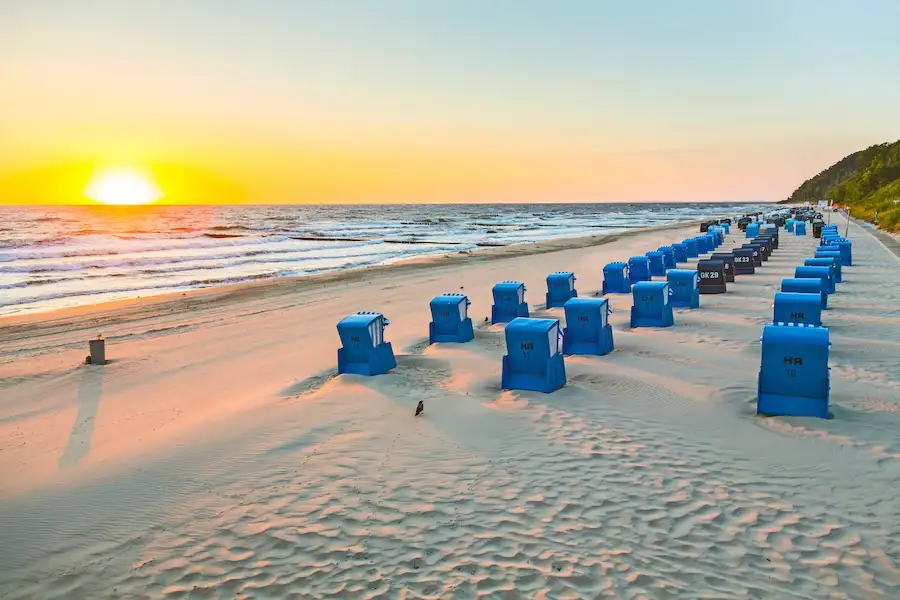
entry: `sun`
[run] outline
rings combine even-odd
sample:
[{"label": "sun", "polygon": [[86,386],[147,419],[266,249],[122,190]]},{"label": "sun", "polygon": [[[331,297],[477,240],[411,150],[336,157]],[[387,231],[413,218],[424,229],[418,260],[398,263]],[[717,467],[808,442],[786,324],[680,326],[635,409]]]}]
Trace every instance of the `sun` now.
[{"label": "sun", "polygon": [[151,177],[131,169],[107,169],[94,174],[84,191],[84,195],[97,202],[109,205],[142,205],[154,202],[162,198],[164,194]]}]

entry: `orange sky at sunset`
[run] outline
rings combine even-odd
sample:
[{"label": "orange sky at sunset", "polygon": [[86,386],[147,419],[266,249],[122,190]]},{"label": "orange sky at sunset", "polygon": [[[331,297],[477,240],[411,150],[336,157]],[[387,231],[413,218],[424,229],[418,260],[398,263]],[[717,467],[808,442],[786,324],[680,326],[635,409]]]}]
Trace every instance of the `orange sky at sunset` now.
[{"label": "orange sky at sunset", "polygon": [[511,2],[483,3],[221,3],[205,0],[185,2],[11,0],[0,5],[0,203],[91,203],[82,193],[95,172],[115,165],[147,172],[163,192],[162,203],[752,201],[782,199],[807,178],[843,156],[868,145],[900,137],[896,106],[900,91],[877,62],[896,50],[896,36],[878,33],[900,5],[879,2],[864,13],[839,2],[829,11],[794,10],[776,1],[740,2],[650,3],[654,10],[628,4]]},{"label": "orange sky at sunset", "polygon": [[[351,149],[299,149],[277,152],[259,148],[245,156],[233,156],[229,150],[218,155],[213,147],[202,151],[200,160],[171,164],[155,162],[152,157],[125,162],[148,172],[166,194],[159,203],[407,202],[532,202],[615,200],[626,201],[653,201],[661,198],[688,201],[717,201],[723,198],[742,198],[746,186],[744,174],[749,168],[765,172],[770,185],[793,182],[795,165],[789,155],[777,162],[768,150],[726,149],[713,153],[701,150],[628,152],[496,151],[470,152],[426,149],[414,152]],[[99,160],[65,163],[0,176],[8,201],[26,203],[90,203],[82,193],[93,174],[109,162]],[[809,158],[809,171],[831,158],[814,156]],[[209,165],[205,168],[189,166],[191,162]],[[702,173],[702,186],[695,179]]]}]

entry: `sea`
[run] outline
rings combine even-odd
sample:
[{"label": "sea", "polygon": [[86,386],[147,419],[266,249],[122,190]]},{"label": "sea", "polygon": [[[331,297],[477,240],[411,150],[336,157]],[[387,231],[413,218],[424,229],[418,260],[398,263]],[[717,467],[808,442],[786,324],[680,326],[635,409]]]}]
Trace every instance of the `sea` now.
[{"label": "sea", "polygon": [[548,239],[620,232],[635,228],[674,223],[720,214],[737,214],[765,209],[765,205],[731,204],[510,204],[183,206],[0,206],[0,317],[227,284],[285,277],[302,277],[324,272],[385,264],[420,256],[482,249],[487,247],[532,243]]}]

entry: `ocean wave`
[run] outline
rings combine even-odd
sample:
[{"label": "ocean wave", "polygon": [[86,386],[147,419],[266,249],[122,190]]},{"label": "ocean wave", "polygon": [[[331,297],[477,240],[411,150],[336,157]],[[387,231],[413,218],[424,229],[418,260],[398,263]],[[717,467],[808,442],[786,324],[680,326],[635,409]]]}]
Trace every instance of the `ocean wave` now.
[{"label": "ocean wave", "polygon": [[209,233],[204,233],[203,236],[208,238],[219,239],[242,238],[247,236],[239,234]]},{"label": "ocean wave", "polygon": [[[127,286],[122,286],[115,288],[75,290],[21,298],[6,302],[4,306],[18,306],[68,298],[76,298],[82,296],[86,298],[107,294],[136,294],[149,292],[162,293],[220,285],[225,285],[278,278],[293,274],[293,271],[271,271],[264,273],[257,273],[245,275],[231,275],[223,277],[213,277],[194,279],[189,281]],[[334,270],[326,268],[322,271]]]},{"label": "ocean wave", "polygon": [[62,237],[57,237],[53,238],[43,239],[33,242],[33,245],[40,247],[58,245],[69,243],[71,241],[71,237],[67,236]]},{"label": "ocean wave", "polygon": [[491,207],[472,205],[434,206],[344,206],[176,208],[128,222],[101,218],[94,222],[91,210],[49,216],[47,212],[13,213],[2,225],[23,224],[0,238],[0,275],[5,305],[26,303],[34,307],[19,310],[42,310],[41,301],[48,307],[69,306],[189,288],[358,268],[412,257],[496,244],[514,244],[683,221],[728,208],[706,206],[636,205],[506,205]]},{"label": "ocean wave", "polygon": [[163,263],[157,267],[148,267],[140,270],[141,273],[149,276],[170,275],[178,273],[196,272],[210,270],[219,270],[256,265],[263,265],[276,263],[293,264],[313,263],[317,261],[340,260],[347,260],[352,263],[354,259],[372,256],[378,257],[388,253],[376,253],[367,252],[363,253],[343,254],[338,256],[324,257],[316,255],[300,256],[289,258],[282,256],[258,256],[224,262],[219,262],[203,265],[191,264],[193,265],[171,266]]},{"label": "ocean wave", "polygon": [[23,283],[22,287],[32,287],[37,286],[50,285],[59,283],[77,281],[83,279],[79,277],[73,278],[57,277],[59,278],[54,278],[34,280],[29,280]]},{"label": "ocean wave", "polygon": [[170,240],[195,239],[202,236],[205,231],[186,228],[176,228],[171,231],[178,233],[164,233],[149,231],[134,230],[124,233],[116,233],[111,235],[116,239],[130,241]]},{"label": "ocean wave", "polygon": [[11,266],[0,266],[0,273],[21,274],[32,274],[49,273],[67,271],[75,271],[92,267],[71,263],[73,264],[58,264],[42,266],[27,266],[23,267]]},{"label": "ocean wave", "polygon": [[[291,260],[301,261],[330,258],[332,253],[356,248],[367,249],[363,253],[343,252],[338,256],[361,256],[374,253],[371,247],[393,242],[366,242],[329,243],[326,247],[321,245],[304,247],[262,248],[232,252],[223,252],[205,255],[187,256],[142,256],[134,254],[126,258],[116,255],[110,255],[104,260],[84,260],[57,262],[36,265],[16,264],[8,264],[0,265],[0,273],[30,274],[77,271],[83,270],[131,269],[161,265],[172,265],[187,264],[187,269],[192,268],[202,269],[213,268],[217,265],[230,266],[240,262],[227,262],[231,259],[257,259],[261,257],[273,257],[268,262]],[[246,260],[242,262],[267,262],[263,260]],[[79,256],[83,259],[98,258],[93,256]],[[201,263],[212,263],[212,268]],[[392,243],[404,244],[399,240]],[[297,257],[290,260],[290,256]]]},{"label": "ocean wave", "polygon": [[205,230],[192,227],[170,227],[164,232],[154,229],[131,229],[113,234],[121,239],[146,239],[149,237],[172,237],[178,239],[184,236],[178,234],[200,234]]},{"label": "ocean wave", "polygon": [[275,226],[269,225],[218,225],[209,227],[209,231],[262,231],[275,229]]},{"label": "ocean wave", "polygon": [[[87,298],[103,294],[144,293],[150,291],[161,292],[277,278],[287,276],[310,275],[319,273],[358,268],[388,263],[405,258],[451,250],[450,248],[438,249],[421,248],[413,251],[403,250],[388,251],[375,254],[366,254],[332,257],[331,259],[311,258],[308,265],[284,265],[277,270],[268,270],[259,273],[239,274],[224,273],[219,277],[196,277],[185,280],[171,280],[179,275],[189,275],[204,269],[175,270],[153,274],[147,273],[144,277],[152,277],[156,276],[169,277],[169,281],[151,282],[125,286],[99,286],[95,283],[88,289],[60,291],[13,299],[5,303],[9,307],[82,296]],[[245,265],[239,264],[212,266],[209,270],[224,270]],[[83,278],[59,279],[57,282],[73,282]],[[30,287],[30,283],[13,287]],[[336,265],[335,260],[344,261],[350,259]],[[315,265],[317,259],[323,264]]]},{"label": "ocean wave", "polygon": [[452,219],[440,218],[422,218],[424,219],[408,220],[400,221],[399,224],[404,226],[417,225],[430,225],[452,223],[453,221]]},{"label": "ocean wave", "polygon": [[279,277],[277,272],[217,278],[198,279],[180,283],[168,283],[132,286],[113,288],[85,290],[77,290],[48,294],[39,296],[20,298],[6,302],[4,306],[20,306],[45,301],[57,300],[66,298],[85,297],[89,298],[95,296],[105,294],[130,293],[134,294],[152,291],[158,292],[175,291],[194,288],[245,282]]},{"label": "ocean wave", "polygon": [[[200,235],[145,238],[131,238],[115,236],[103,236],[84,245],[74,246],[48,247],[33,251],[28,247],[17,248],[12,252],[7,252],[2,256],[13,256],[12,260],[38,260],[58,258],[71,258],[183,250],[208,249],[241,245],[271,244],[291,239],[285,236],[228,238],[217,240]],[[129,244],[128,242],[145,242]],[[123,240],[126,244],[119,244]]]}]

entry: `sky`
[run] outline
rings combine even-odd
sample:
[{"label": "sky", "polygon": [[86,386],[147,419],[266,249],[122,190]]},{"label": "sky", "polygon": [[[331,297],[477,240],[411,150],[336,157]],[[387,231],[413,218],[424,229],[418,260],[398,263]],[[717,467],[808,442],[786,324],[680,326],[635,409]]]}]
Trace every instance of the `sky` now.
[{"label": "sky", "polygon": [[81,191],[96,170],[118,167],[139,169],[157,182],[169,203],[401,202],[756,201],[782,199],[806,179],[856,149],[900,138],[899,0],[357,0],[0,0],[0,202],[84,202]]}]

